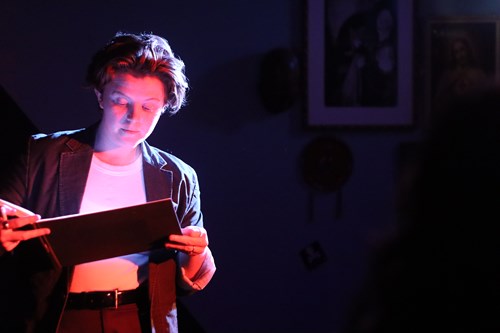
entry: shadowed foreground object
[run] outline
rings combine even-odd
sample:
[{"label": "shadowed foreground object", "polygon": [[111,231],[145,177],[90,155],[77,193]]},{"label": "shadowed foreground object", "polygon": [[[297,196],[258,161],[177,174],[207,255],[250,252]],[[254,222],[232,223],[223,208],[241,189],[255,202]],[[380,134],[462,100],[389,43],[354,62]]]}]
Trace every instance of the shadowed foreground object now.
[{"label": "shadowed foreground object", "polygon": [[0,105],[2,117],[2,121],[0,124],[0,141],[6,143],[2,147],[2,163],[0,163],[0,176],[4,174],[9,166],[6,162],[12,160],[17,153],[23,149],[27,138],[29,135],[37,133],[38,130],[35,126],[22,111],[4,88],[4,87],[0,85]]},{"label": "shadowed foreground object", "polygon": [[433,125],[419,152],[419,160],[406,183],[408,187],[401,192],[399,229],[391,240],[383,244],[374,260],[374,267],[365,289],[362,293],[346,333],[389,333],[412,332],[443,333],[471,333],[500,332],[500,245],[498,238],[500,231],[499,219],[500,183],[500,90],[494,88],[452,101]]}]

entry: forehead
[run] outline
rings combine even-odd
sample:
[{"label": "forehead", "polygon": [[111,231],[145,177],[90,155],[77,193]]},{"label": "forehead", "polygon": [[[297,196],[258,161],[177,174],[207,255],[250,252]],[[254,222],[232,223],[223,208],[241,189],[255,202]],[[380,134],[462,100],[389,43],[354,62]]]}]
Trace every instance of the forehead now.
[{"label": "forehead", "polygon": [[155,99],[164,100],[165,95],[163,83],[157,78],[153,76],[147,76],[139,77],[128,74],[118,74],[113,76],[111,80],[104,86],[104,94],[120,94],[133,99]]}]

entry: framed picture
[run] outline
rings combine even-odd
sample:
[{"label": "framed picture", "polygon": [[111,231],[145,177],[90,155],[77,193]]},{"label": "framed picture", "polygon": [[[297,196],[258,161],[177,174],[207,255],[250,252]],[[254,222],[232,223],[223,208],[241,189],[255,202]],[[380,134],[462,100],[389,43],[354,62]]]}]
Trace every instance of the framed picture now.
[{"label": "framed picture", "polygon": [[407,126],[413,124],[412,90],[413,2],[409,0],[374,0],[361,2],[349,0],[307,0],[307,125],[312,126]]},{"label": "framed picture", "polygon": [[427,107],[428,113],[425,117],[427,127],[439,110],[447,101],[498,79],[499,65],[498,67],[499,46],[498,37],[499,21],[494,18],[471,18],[439,18],[431,20],[428,27],[427,66]]}]

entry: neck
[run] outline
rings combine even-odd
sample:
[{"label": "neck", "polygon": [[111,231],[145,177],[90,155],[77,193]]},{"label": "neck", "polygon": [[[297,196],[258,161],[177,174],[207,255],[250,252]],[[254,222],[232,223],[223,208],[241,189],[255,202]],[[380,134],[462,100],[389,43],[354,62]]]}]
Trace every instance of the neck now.
[{"label": "neck", "polygon": [[135,147],[125,145],[121,145],[113,144],[113,140],[106,137],[105,132],[101,129],[102,122],[97,129],[96,137],[94,145],[94,154],[102,161],[108,164],[113,165],[126,165],[130,164],[136,160],[141,154],[141,146],[139,145]]},{"label": "neck", "polygon": [[133,163],[141,154],[139,148],[132,149],[116,148],[118,149],[113,149],[102,151],[95,151],[95,156],[105,163],[112,165],[127,165]]}]

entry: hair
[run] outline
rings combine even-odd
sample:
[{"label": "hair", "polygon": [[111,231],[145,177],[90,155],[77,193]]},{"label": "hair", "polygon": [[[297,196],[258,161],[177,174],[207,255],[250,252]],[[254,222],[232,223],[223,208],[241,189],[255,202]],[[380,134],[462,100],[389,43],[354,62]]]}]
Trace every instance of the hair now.
[{"label": "hair", "polygon": [[188,81],[185,75],[185,66],[183,61],[175,56],[167,40],[159,36],[147,33],[135,34],[118,32],[108,43],[93,56],[87,71],[86,81],[89,86],[94,88],[101,92],[106,84],[117,74],[127,73],[139,77],[151,76],[156,77],[163,83],[165,91],[165,111],[172,115],[178,112],[186,101],[186,95],[189,88]]}]

